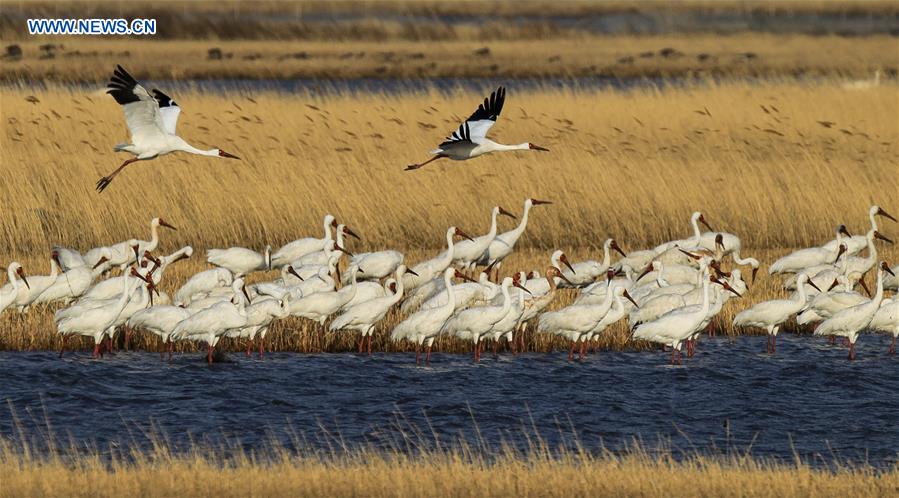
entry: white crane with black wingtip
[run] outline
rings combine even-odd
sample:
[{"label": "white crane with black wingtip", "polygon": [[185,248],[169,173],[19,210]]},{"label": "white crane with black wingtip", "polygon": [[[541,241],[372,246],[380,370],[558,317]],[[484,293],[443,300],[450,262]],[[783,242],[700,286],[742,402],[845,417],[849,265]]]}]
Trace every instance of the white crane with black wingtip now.
[{"label": "white crane with black wingtip", "polygon": [[193,147],[176,134],[176,126],[181,109],[170,97],[155,88],[152,95],[118,64],[108,85],[108,92],[123,108],[125,117],[131,136],[131,143],[120,143],[113,148],[115,152],[127,152],[135,156],[126,161],[110,174],[101,178],[96,185],[97,192],[102,192],[125,167],[134,162],[142,160],[150,160],[169,153],[178,151],[207,156],[240,159],[218,148],[203,150]]},{"label": "white crane with black wingtip", "polygon": [[458,161],[471,159],[488,153],[500,151],[529,150],[548,151],[548,149],[527,142],[514,145],[507,145],[498,143],[486,138],[486,134],[495,123],[501,112],[505,101],[505,87],[500,87],[495,91],[491,93],[471,116],[436,149],[430,152],[435,155],[430,159],[422,163],[406,166],[407,171],[421,168],[431,162],[441,158],[447,158]]}]

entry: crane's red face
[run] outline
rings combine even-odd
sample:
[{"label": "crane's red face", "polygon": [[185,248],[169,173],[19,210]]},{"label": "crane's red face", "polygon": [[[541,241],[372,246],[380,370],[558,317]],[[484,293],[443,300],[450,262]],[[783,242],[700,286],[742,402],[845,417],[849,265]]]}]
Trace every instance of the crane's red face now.
[{"label": "crane's red face", "polygon": [[460,229],[456,228],[455,231],[455,235],[458,236],[462,237],[471,241],[473,241],[473,239],[468,235]]},{"label": "crane's red face", "polygon": [[343,229],[343,233],[346,235],[356,238],[357,240],[361,240],[361,238],[348,227],[344,226]]},{"label": "crane's red face", "polygon": [[562,272],[559,268],[551,266],[547,271],[547,278],[548,280],[554,277],[558,277],[569,285],[574,286],[572,282],[564,276]]},{"label": "crane's red face", "polygon": [[241,159],[237,156],[236,156],[224,151],[225,150],[218,149],[218,153],[219,157],[237,159]]},{"label": "crane's red face", "polygon": [[559,259],[573,274],[577,274],[573,267],[568,260],[567,256],[564,254],[562,254]]}]

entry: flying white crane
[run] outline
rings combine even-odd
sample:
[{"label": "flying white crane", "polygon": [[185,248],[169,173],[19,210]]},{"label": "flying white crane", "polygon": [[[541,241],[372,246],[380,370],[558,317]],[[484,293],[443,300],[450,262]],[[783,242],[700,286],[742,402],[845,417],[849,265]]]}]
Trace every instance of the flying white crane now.
[{"label": "flying white crane", "polygon": [[207,262],[215,266],[229,270],[233,274],[235,278],[241,278],[254,271],[266,271],[271,269],[271,246],[267,245],[262,254],[247,248],[239,247],[233,247],[226,249],[210,249],[207,253]]},{"label": "flying white crane", "polygon": [[[865,235],[856,235],[852,236],[848,235],[840,241],[834,240],[830,241],[822,247],[826,249],[832,250],[842,243],[847,245],[847,253],[851,256],[856,254],[867,247],[867,240]],[[879,230],[879,226],[876,217],[881,216],[896,222],[897,219],[876,205],[872,205],[869,210],[870,229],[875,231]]]},{"label": "flying white crane", "polygon": [[98,192],[105,190],[117,175],[128,165],[139,160],[149,160],[169,153],[178,151],[207,156],[239,159],[238,157],[217,148],[206,150],[197,149],[175,134],[180,108],[170,97],[155,88],[152,95],[142,86],[121,66],[117,66],[109,83],[107,91],[123,108],[127,125],[130,131],[132,143],[117,144],[114,149],[117,152],[123,151],[132,154],[133,158],[127,160],[110,174],[101,178],[96,185]]},{"label": "flying white crane", "polygon": [[443,275],[444,287],[448,297],[445,305],[441,307],[427,310],[420,310],[414,313],[395,326],[390,335],[392,341],[410,340],[416,344],[416,365],[420,364],[420,354],[422,345],[426,343],[427,351],[425,363],[429,365],[431,349],[434,340],[441,331],[445,323],[453,314],[455,310],[455,301],[452,282],[453,277],[461,277],[462,273],[452,268],[446,268]]},{"label": "flying white crane", "polygon": [[772,300],[759,303],[737,314],[733,321],[733,326],[743,326],[764,328],[767,333],[766,351],[770,353],[776,353],[776,339],[780,326],[794,315],[803,310],[808,305],[808,295],[805,288],[806,283],[820,292],[819,288],[810,280],[807,274],[801,272],[797,280],[797,294],[795,299],[788,299]]},{"label": "flying white crane", "polygon": [[850,346],[849,353],[849,360],[855,360],[855,345],[859,333],[870,324],[881,305],[883,298],[883,280],[886,273],[893,274],[892,270],[887,266],[886,262],[881,262],[877,272],[877,288],[874,297],[870,300],[840,311],[820,324],[815,330],[814,335],[823,336],[835,336],[848,337]]},{"label": "flying white crane", "polygon": [[396,270],[395,277],[395,291],[392,295],[371,299],[348,308],[330,324],[330,330],[335,331],[345,329],[355,330],[360,333],[359,344],[359,353],[363,353],[363,341],[368,338],[367,350],[369,357],[372,353],[371,341],[375,325],[381,321],[392,307],[402,299],[404,291],[403,283],[403,275],[408,271],[402,263]]},{"label": "flying white crane", "polygon": [[526,229],[529,219],[529,213],[532,207],[540,205],[549,205],[553,202],[529,198],[524,201],[523,215],[517,227],[509,231],[500,234],[495,237],[488,247],[487,251],[480,257],[478,264],[484,266],[492,265],[498,275],[503,260],[512,253],[517,242]]},{"label": "flying white crane", "polygon": [[491,94],[466,121],[431,153],[435,156],[421,164],[413,164],[406,167],[407,171],[421,168],[431,162],[441,158],[448,158],[458,161],[470,159],[488,153],[499,151],[528,150],[548,151],[548,149],[527,142],[515,145],[506,145],[498,143],[486,138],[486,134],[495,123],[503,108],[505,97],[505,90],[502,86]]},{"label": "flying white crane", "polygon": [[491,243],[495,238],[497,233],[497,219],[498,215],[502,215],[510,217],[514,219],[516,216],[498,205],[491,210],[491,220],[490,227],[487,233],[481,236],[476,237],[471,240],[463,240],[455,244],[453,252],[453,260],[457,265],[461,265],[464,269],[471,270],[479,259],[489,247]]}]

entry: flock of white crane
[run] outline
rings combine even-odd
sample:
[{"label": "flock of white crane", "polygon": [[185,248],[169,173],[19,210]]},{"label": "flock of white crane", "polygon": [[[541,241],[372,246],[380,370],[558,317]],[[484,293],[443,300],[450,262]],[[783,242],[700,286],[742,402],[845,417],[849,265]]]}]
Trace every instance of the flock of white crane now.
[{"label": "flock of white crane", "polygon": [[[94,339],[94,358],[111,349],[115,331],[123,329],[126,348],[134,330],[158,334],[171,357],[175,340],[206,344],[209,362],[222,336],[246,340],[248,357],[256,340],[262,358],[264,337],[273,321],[291,316],[312,320],[325,330],[358,333],[360,353],[370,349],[375,329],[396,306],[404,318],[389,332],[392,341],[411,341],[416,346],[416,364],[425,348],[427,364],[434,341],[442,334],[472,341],[476,362],[486,341],[508,343],[513,353],[528,324],[537,320],[536,333],[554,334],[570,341],[569,359],[579,346],[579,356],[611,325],[627,318],[634,340],[652,341],[671,348],[672,362],[680,362],[683,347],[692,356],[696,338],[705,331],[728,299],[740,296],[749,289],[739,269],[721,270],[725,259],[751,267],[753,281],[760,262],[740,256],[740,239],[733,234],[712,231],[701,213],[691,215],[692,236],[626,254],[612,238],[605,241],[601,260],[573,262],[561,251],[553,252],[545,272],[519,271],[497,282],[501,264],[512,252],[526,228],[532,207],[550,202],[527,199],[517,227],[498,234],[498,216],[516,217],[499,206],[492,209],[488,233],[473,238],[454,226],[445,231],[446,249],[434,257],[407,267],[403,253],[393,250],[351,254],[347,237],[359,237],[329,214],[324,218],[324,236],[295,239],[274,252],[267,246],[262,253],[242,247],[208,250],[207,262],[215,267],[195,274],[170,297],[158,288],[171,264],[194,253],[189,245],[167,256],[153,256],[159,244],[158,227],[175,228],[160,217],[152,219],[150,240],[133,239],[83,252],[57,246],[52,249],[50,275],[29,277],[17,261],[8,266],[9,283],[0,290],[0,312],[11,306],[23,312],[40,303],[62,302],[67,306],[54,313],[58,333],[65,339],[76,334]],[[841,224],[834,239],[822,246],[799,250],[774,262],[768,271],[785,275],[784,288],[796,290],[789,299],[762,302],[737,314],[733,325],[766,328],[769,352],[774,352],[779,327],[796,315],[799,324],[819,322],[814,334],[847,338],[852,359],[857,335],[864,330],[893,334],[892,353],[899,335],[899,297],[884,298],[884,289],[897,290],[896,270],[878,262],[876,240],[890,241],[878,231],[877,216],[892,217],[876,205],[869,211],[871,228],[865,236],[851,236]],[[580,289],[572,304],[554,311],[545,311],[562,287]],[[876,292],[868,297],[853,290],[857,284],[866,288],[863,275],[876,268]],[[246,284],[249,273],[281,270],[278,279]],[[118,267],[122,275],[93,282]],[[613,263],[613,250],[623,257]]]}]

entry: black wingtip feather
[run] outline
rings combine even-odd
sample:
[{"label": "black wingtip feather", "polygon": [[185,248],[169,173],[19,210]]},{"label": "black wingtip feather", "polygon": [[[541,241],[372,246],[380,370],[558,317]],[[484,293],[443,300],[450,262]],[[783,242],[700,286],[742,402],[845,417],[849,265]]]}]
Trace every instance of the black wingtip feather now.
[{"label": "black wingtip feather", "polygon": [[117,65],[108,85],[108,94],[112,95],[118,104],[123,105],[133,102],[139,101],[139,99],[134,93],[134,89],[138,83],[121,65]]},{"label": "black wingtip feather", "polygon": [[153,96],[157,101],[160,108],[163,108],[173,106],[177,107],[177,103],[170,97],[157,89],[153,89],[152,92]]},{"label": "black wingtip feather", "polygon": [[505,98],[505,88],[501,86],[497,90],[491,93],[478,108],[468,119],[468,121],[487,120],[491,120],[496,121],[502,110]]}]

